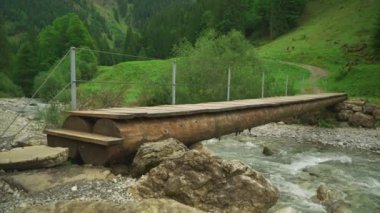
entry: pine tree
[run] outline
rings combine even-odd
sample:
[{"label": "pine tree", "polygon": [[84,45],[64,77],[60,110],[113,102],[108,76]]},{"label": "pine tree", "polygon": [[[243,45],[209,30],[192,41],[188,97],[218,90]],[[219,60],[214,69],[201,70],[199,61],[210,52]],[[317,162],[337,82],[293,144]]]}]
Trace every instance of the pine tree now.
[{"label": "pine tree", "polygon": [[35,29],[33,29],[28,32],[27,38],[20,48],[16,56],[16,64],[15,69],[12,76],[13,81],[18,85],[21,86],[23,91],[25,95],[31,95],[33,88],[33,81],[34,77],[38,74],[38,58],[36,54],[37,50],[37,33]]},{"label": "pine tree", "polygon": [[375,52],[375,55],[379,56],[380,54],[380,10],[377,15],[377,18],[374,32],[372,36],[372,45]]},{"label": "pine tree", "polygon": [[6,31],[5,31],[3,22],[0,16],[0,73],[5,73],[9,74],[10,73],[11,65],[12,51],[11,53],[10,45],[8,41]]}]

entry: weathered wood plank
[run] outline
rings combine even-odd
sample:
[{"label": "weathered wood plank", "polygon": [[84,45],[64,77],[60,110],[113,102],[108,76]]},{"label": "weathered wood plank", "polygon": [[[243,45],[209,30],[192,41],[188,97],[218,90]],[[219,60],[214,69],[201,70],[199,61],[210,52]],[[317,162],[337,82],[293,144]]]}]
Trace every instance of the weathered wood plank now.
[{"label": "weathered wood plank", "polygon": [[103,109],[88,111],[73,111],[69,112],[70,115],[88,117],[115,119],[128,119],[150,117],[164,117],[171,116],[190,115],[200,113],[213,113],[227,111],[248,109],[278,106],[320,100],[342,96],[346,95],[342,93],[326,93],[324,94],[304,95],[280,97],[272,97],[260,99],[252,99],[240,100],[217,102],[213,102],[194,104],[170,105],[166,105],[150,107],[124,107]]},{"label": "weathered wood plank", "polygon": [[45,134],[50,135],[66,138],[85,142],[92,143],[104,146],[108,146],[120,144],[123,142],[123,139],[121,138],[105,136],[104,135],[89,133],[76,131],[64,129],[46,129],[44,132]]}]

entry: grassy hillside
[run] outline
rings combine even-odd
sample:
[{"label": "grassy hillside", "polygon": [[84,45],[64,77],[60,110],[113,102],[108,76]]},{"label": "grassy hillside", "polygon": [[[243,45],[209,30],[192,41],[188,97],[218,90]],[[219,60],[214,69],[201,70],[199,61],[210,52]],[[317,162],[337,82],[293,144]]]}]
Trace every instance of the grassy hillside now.
[{"label": "grassy hillside", "polygon": [[[153,60],[149,61],[138,61],[126,62],[111,66],[100,66],[96,77],[91,81],[80,85],[79,89],[80,99],[83,98],[82,103],[87,101],[83,99],[99,99],[100,93],[114,93],[123,97],[115,97],[115,99],[122,99],[115,105],[142,105],[146,104],[145,99],[151,97],[152,93],[157,94],[157,90],[161,91],[160,95],[165,95],[165,101],[168,105],[171,101],[170,96],[171,88],[172,60]],[[263,60],[260,64],[261,69],[266,72],[266,81],[274,81],[276,89],[271,91],[271,93],[266,92],[265,96],[280,96],[285,94],[286,78],[289,77],[289,94],[300,93],[303,89],[307,87],[309,74],[307,70],[278,62],[269,60]],[[177,102],[181,103],[182,98],[187,95],[185,90],[177,89]],[[96,103],[90,103],[95,107],[101,107],[102,104]],[[177,76],[181,74],[181,70],[177,69]],[[260,81],[252,83],[260,86]],[[177,81],[177,86],[180,87],[182,83]],[[178,66],[182,61],[177,58]],[[234,85],[231,85],[231,89],[234,90]],[[260,95],[260,90],[255,92]],[[109,94],[104,94],[102,95],[109,96]]]},{"label": "grassy hillside", "polygon": [[[290,94],[315,92],[315,86],[327,91],[339,91],[346,92],[351,96],[355,96],[373,99],[378,103],[380,95],[380,63],[373,60],[370,45],[370,37],[374,27],[376,13],[379,8],[379,1],[343,0],[310,0],[308,4],[300,26],[293,31],[277,39],[258,48],[258,54],[262,59],[259,66],[267,73],[267,80],[274,81],[276,89],[265,96],[275,96],[284,95],[286,78],[289,76]],[[149,92],[156,90],[162,90],[168,98],[166,103],[170,103],[171,71],[171,60],[159,60],[155,61],[141,61],[127,62],[107,67],[100,67],[97,77],[91,82],[81,85],[80,90],[86,98],[105,90],[126,92],[116,92],[123,97],[121,102],[131,105],[144,104],[144,99],[149,96]],[[317,82],[309,79],[310,73],[301,67],[283,62],[292,62],[317,66],[326,69],[327,76]],[[177,92],[177,100],[180,101],[187,91]],[[262,82],[253,82],[258,85]],[[179,87],[181,82],[177,82]],[[180,74],[180,70],[176,71]]]},{"label": "grassy hillside", "polygon": [[380,63],[373,60],[373,56],[371,56],[370,39],[374,26],[377,11],[380,9],[380,1],[344,0],[310,0],[308,4],[300,27],[289,33],[269,43],[258,48],[260,57],[270,58],[315,65],[326,69],[329,75],[326,80],[321,80],[319,86],[326,90],[347,92],[352,96],[375,97],[380,97]]}]

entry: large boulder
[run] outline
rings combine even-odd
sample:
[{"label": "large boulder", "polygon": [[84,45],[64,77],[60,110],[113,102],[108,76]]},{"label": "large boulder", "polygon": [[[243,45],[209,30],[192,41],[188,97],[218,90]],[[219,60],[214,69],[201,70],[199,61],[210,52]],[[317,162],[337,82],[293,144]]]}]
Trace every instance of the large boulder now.
[{"label": "large boulder", "polygon": [[68,160],[68,149],[66,148],[55,147],[41,146],[30,146],[26,147],[15,148],[11,150],[3,152],[0,152],[0,169],[11,170],[18,170],[31,169],[51,167],[59,165]]},{"label": "large boulder", "polygon": [[380,108],[378,108],[374,110],[373,113],[373,117],[378,120],[380,120]]},{"label": "large boulder", "polygon": [[138,150],[133,160],[131,173],[133,177],[138,177],[146,173],[151,169],[157,166],[164,160],[178,157],[184,154],[188,149],[184,144],[175,139],[170,138],[166,140],[155,142],[146,143],[141,146]]},{"label": "large boulder", "polygon": [[353,126],[359,126],[367,128],[374,128],[376,123],[374,117],[360,112],[356,112],[355,114],[351,116],[349,120],[349,124]]},{"label": "large boulder", "polygon": [[30,206],[22,208],[19,208],[14,211],[17,213],[36,213],[45,212],[66,213],[70,212],[93,213],[101,213],[105,212],[110,213],[117,213],[121,212],[130,213],[152,213],[156,212],[165,213],[179,212],[188,213],[200,213],[204,211],[195,209],[191,207],[184,205],[173,200],[163,199],[147,199],[137,202],[131,202],[123,204],[119,204],[110,202],[92,201],[81,201],[77,200],[65,201],[61,201],[50,203],[44,205]]},{"label": "large boulder", "polygon": [[137,198],[168,198],[176,200],[184,204],[208,211],[245,212],[265,212],[278,201],[278,191],[262,174],[239,162],[228,162],[200,151],[192,150],[185,153],[182,157],[164,161],[145,175],[141,177],[137,183],[129,189],[129,192]]},{"label": "large boulder", "polygon": [[350,118],[354,113],[352,110],[344,110],[340,111],[337,115],[337,120],[342,121],[348,121]]}]

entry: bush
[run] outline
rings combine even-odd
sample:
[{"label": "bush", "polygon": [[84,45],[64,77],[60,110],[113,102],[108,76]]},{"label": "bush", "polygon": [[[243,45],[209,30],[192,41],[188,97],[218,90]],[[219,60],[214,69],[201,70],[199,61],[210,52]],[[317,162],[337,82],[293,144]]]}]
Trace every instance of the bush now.
[{"label": "bush", "polygon": [[229,67],[231,67],[231,99],[253,98],[259,96],[259,85],[252,82],[260,82],[260,72],[257,65],[257,58],[255,54],[253,46],[249,43],[239,31],[232,31],[226,35],[218,36],[213,30],[198,39],[194,46],[185,41],[174,49],[176,53],[181,58],[178,63],[178,72],[177,76],[178,88],[178,94],[180,102],[189,103],[226,100],[227,82],[227,72]]},{"label": "bush", "polygon": [[65,110],[65,106],[58,102],[51,102],[48,107],[43,109],[39,111],[37,115],[37,119],[42,120],[45,124],[47,128],[57,128],[61,127],[66,117],[63,112]]},{"label": "bush", "polygon": [[22,96],[23,94],[21,88],[13,83],[7,75],[3,73],[0,73],[0,97],[7,97]]}]

